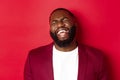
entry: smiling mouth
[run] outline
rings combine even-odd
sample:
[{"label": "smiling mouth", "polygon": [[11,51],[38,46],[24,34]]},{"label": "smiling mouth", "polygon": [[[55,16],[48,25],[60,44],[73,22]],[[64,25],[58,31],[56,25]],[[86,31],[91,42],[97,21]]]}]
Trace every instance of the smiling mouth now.
[{"label": "smiling mouth", "polygon": [[70,31],[66,30],[59,30],[57,33],[58,35],[64,33],[68,33]]},{"label": "smiling mouth", "polygon": [[58,39],[63,40],[64,40],[68,39],[69,35],[69,29],[67,28],[59,28],[56,32]]},{"label": "smiling mouth", "polygon": [[58,35],[62,33],[69,33],[69,29],[67,28],[59,28],[56,32]]}]

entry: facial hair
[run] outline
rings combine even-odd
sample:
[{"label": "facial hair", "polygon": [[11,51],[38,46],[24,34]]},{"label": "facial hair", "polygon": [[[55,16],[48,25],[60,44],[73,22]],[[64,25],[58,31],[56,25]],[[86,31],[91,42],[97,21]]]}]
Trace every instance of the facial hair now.
[{"label": "facial hair", "polygon": [[59,40],[57,36],[57,33],[54,33],[50,31],[50,35],[56,44],[60,47],[65,47],[69,46],[72,41],[74,40],[76,32],[76,26],[72,26],[69,30],[68,37],[69,35],[68,39],[64,40]]}]

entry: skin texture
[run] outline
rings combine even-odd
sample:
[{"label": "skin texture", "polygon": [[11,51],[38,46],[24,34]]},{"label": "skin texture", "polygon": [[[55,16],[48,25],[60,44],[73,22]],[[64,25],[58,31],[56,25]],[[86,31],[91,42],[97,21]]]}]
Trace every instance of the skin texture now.
[{"label": "skin texture", "polygon": [[[76,22],[74,17],[70,15],[67,11],[63,10],[58,10],[54,12],[53,12],[50,17],[50,23],[49,21],[50,25],[50,32],[51,32],[57,35],[58,40],[62,41],[66,40],[70,38],[69,32],[72,27],[76,27]],[[61,47],[55,43],[56,50],[57,49],[61,51],[66,51],[64,52],[69,51],[70,51],[76,48],[77,46],[76,40],[75,36],[74,36],[72,41],[66,46]],[[57,34],[60,30],[63,30],[62,29],[67,31],[65,33]]]}]

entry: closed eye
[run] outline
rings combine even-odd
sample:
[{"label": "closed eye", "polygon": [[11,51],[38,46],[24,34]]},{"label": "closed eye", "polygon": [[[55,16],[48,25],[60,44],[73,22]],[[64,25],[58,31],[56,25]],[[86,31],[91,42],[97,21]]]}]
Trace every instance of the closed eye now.
[{"label": "closed eye", "polygon": [[67,18],[64,18],[63,21],[64,22],[68,22],[71,21]]},{"label": "closed eye", "polygon": [[57,20],[53,20],[51,23],[52,25],[57,23]]}]

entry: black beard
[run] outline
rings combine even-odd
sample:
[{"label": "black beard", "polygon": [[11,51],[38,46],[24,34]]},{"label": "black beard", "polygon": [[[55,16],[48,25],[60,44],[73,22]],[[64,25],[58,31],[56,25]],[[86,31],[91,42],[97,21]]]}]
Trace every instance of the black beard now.
[{"label": "black beard", "polygon": [[76,27],[74,26],[72,26],[69,31],[69,35],[68,33],[69,37],[69,38],[65,40],[59,40],[56,33],[52,33],[50,30],[50,35],[55,42],[59,47],[65,47],[69,46],[72,41],[74,40],[76,32]]}]

